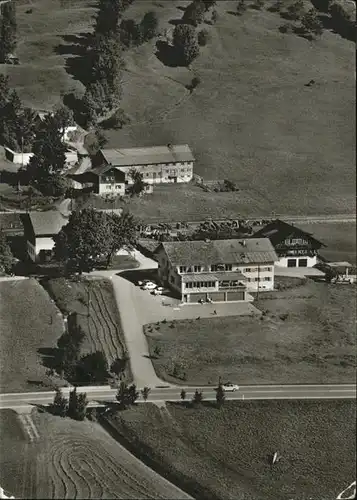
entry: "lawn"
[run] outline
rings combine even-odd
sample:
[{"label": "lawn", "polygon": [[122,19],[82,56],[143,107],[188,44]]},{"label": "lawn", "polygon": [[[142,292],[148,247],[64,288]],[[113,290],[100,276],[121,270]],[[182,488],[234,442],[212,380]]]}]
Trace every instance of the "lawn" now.
[{"label": "lawn", "polygon": [[[241,384],[256,384],[333,383],[354,382],[355,375],[355,288],[341,287],[320,282],[297,280],[297,284],[291,285],[291,278],[286,288],[282,278],[282,291],[266,292],[253,304],[265,313],[261,316],[236,316],[176,321],[163,324],[144,327],[155,369],[159,377],[174,383],[179,381],[172,375],[175,364],[179,367],[180,376],[185,372],[187,385],[199,385],[216,384],[219,377]],[[154,349],[157,345],[161,350],[159,357],[155,357]]]},{"label": "lawn", "polygon": [[27,441],[23,430],[15,411],[2,409],[0,412],[0,485],[5,491],[10,498],[11,495],[17,498],[41,498],[37,495],[36,472],[36,449]]},{"label": "lawn", "polygon": [[92,16],[95,12],[94,2],[87,0],[75,0],[67,3],[66,7],[62,6],[60,0],[35,0],[30,3],[26,2],[18,2],[17,8],[18,42],[16,53],[20,60],[20,65],[16,66],[7,65],[0,67],[2,72],[9,76],[11,86],[15,87],[26,105],[39,109],[49,109],[61,101],[63,95],[69,92],[82,92],[84,89],[82,84],[66,71],[66,58],[69,53],[71,58],[78,53],[79,34],[92,31]]},{"label": "lawn", "polygon": [[112,499],[116,498],[135,499],[154,499],[158,498],[179,499],[177,489],[166,483],[152,471],[131,456],[97,423],[88,421],[78,422],[68,419],[57,418],[45,413],[32,412],[33,421],[40,435],[40,439],[30,443],[26,441],[14,411],[0,410],[0,486],[17,498],[86,499]]},{"label": "lawn", "polygon": [[[116,358],[122,358],[123,354],[126,349],[119,314],[117,307],[111,281],[104,279],[83,279],[78,281],[62,278],[42,282],[60,309],[60,310],[66,313],[77,313],[77,321],[85,333],[85,337],[81,349],[81,354],[84,355],[99,350],[104,353],[109,367]],[[131,377],[130,367],[128,366],[125,373],[127,380],[130,381]]]},{"label": "lawn", "polygon": [[[285,22],[278,14],[250,9],[240,18],[227,12],[235,9],[236,2],[219,1],[216,6],[220,19],[215,26],[203,25],[210,32],[211,40],[189,69],[165,66],[156,56],[154,42],[126,52],[126,70],[122,106],[131,118],[131,124],[118,131],[108,130],[108,147],[129,147],[173,143],[189,143],[196,157],[195,172],[207,179],[232,179],[241,190],[231,195],[213,195],[212,202],[206,201],[212,195],[198,190],[196,196],[185,196],[179,189],[174,201],[184,214],[209,211],[212,216],[217,212],[233,210],[244,213],[315,214],[351,213],[355,211],[355,185],[349,181],[354,175],[355,154],[354,127],[355,78],[353,70],[354,44],[329,31],[323,33],[321,40],[310,42],[293,34],[281,34],[277,28]],[[136,1],[127,12],[128,17],[137,17],[152,6],[160,18],[160,29],[172,28],[169,20],[181,18],[183,12],[176,8],[189,2],[162,2]],[[160,207],[155,195],[140,202],[143,215],[149,219],[161,214],[175,212],[171,196],[160,196]],[[191,95],[184,87],[193,76],[198,76],[202,82]],[[317,82],[314,87],[304,87],[311,78]]]},{"label": "lawn", "polygon": [[[241,191],[231,194],[213,194],[189,187],[176,190],[174,203],[171,195],[160,191],[152,196],[128,203],[135,213],[152,221],[162,215],[175,218],[182,213],[187,217],[193,214],[219,214],[269,215],[273,211],[282,214],[329,214],[355,212],[355,185],[349,181],[354,175],[355,154],[354,127],[355,80],[353,68],[354,44],[327,29],[317,42],[310,42],[294,34],[281,34],[278,29],[285,21],[275,13],[250,9],[240,18],[229,12],[235,9],[236,1],[219,1],[216,6],[220,18],[214,26],[204,24],[212,39],[189,68],[165,66],[156,55],[155,40],[125,53],[126,67],[124,75],[122,106],[132,122],[121,130],[107,130],[108,147],[124,147],[176,143],[189,143],[196,158],[195,172],[207,179],[230,179],[236,182]],[[19,44],[17,51],[21,62],[20,66],[1,66],[26,104],[40,108],[47,108],[58,102],[65,93],[83,92],[83,85],[79,82],[86,33],[92,29],[95,6],[90,0],[70,2],[64,9],[59,0],[38,0],[31,3],[32,12],[28,14],[29,4],[18,5]],[[173,29],[172,21],[179,19],[188,1],[162,2],[151,0],[135,0],[124,16],[138,20],[150,9],[158,14],[160,31]],[[185,87],[197,75],[202,82],[191,95]],[[311,78],[317,82],[313,87],[304,87]],[[305,0],[306,8],[311,7],[311,1]]]},{"label": "lawn", "polygon": [[[149,403],[109,417],[123,441],[130,444],[141,459],[146,460],[196,499],[279,500],[323,500],[334,498],[354,480],[356,449],[355,439],[356,425],[356,407],[354,401],[305,401],[282,400],[272,401],[227,402],[220,411],[208,402],[199,408],[191,408],[189,404],[167,403],[168,413]],[[271,462],[275,450],[283,457],[276,465],[272,466]]]},{"label": "lawn", "polygon": [[356,223],[350,222],[346,223],[334,223],[298,224],[298,227],[313,234],[313,236],[323,242],[328,248],[322,248],[319,253],[325,258],[330,261],[347,261],[351,263],[356,263]]},{"label": "lawn", "polygon": [[46,374],[46,369],[41,362],[41,357],[38,353],[38,348],[54,347],[58,339],[64,331],[63,321],[57,308],[50,300],[48,295],[35,279],[0,282],[0,317],[1,329],[0,352],[0,391],[3,393],[45,390],[49,380]]}]

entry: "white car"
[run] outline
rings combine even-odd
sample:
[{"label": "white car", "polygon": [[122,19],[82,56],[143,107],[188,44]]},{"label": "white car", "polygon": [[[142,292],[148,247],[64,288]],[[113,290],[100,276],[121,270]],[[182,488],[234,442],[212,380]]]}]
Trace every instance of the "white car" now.
[{"label": "white car", "polygon": [[150,282],[146,282],[141,288],[144,290],[153,290],[157,288],[157,286],[154,282],[148,281]]},{"label": "white car", "polygon": [[225,392],[234,392],[238,390],[239,390],[239,386],[235,384],[233,384],[229,382],[222,384],[222,387]]},{"label": "white car", "polygon": [[148,279],[144,279],[146,280],[140,280],[137,282],[138,286],[144,286],[145,284],[150,282],[150,280]]},{"label": "white car", "polygon": [[158,287],[154,289],[152,293],[155,295],[162,295],[164,291],[164,288],[162,287]]}]

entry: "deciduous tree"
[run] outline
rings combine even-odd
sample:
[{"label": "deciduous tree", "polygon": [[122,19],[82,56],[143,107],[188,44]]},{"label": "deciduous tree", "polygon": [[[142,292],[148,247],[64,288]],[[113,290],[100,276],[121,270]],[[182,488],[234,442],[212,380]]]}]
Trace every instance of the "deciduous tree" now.
[{"label": "deciduous tree", "polygon": [[184,12],[182,19],[185,24],[190,24],[196,27],[204,21],[205,5],[201,0],[196,0],[187,6]]},{"label": "deciduous tree", "polygon": [[159,24],[157,14],[153,11],[148,11],[144,16],[140,24],[140,29],[142,34],[143,40],[144,41],[148,41],[155,37],[156,36],[158,32],[158,28]]},{"label": "deciduous tree", "polygon": [[81,357],[78,362],[76,368],[76,373],[77,381],[82,384],[86,384],[105,383],[108,378],[108,367],[106,359],[102,351],[96,351]]},{"label": "deciduous tree", "polygon": [[217,405],[219,408],[222,407],[225,401],[225,393],[223,387],[221,383],[219,383],[216,393],[216,399]]},{"label": "deciduous tree", "polygon": [[304,4],[303,0],[298,0],[292,4],[288,6],[287,11],[288,14],[290,19],[295,20],[299,20],[302,16],[304,12]]},{"label": "deciduous tree", "polygon": [[88,403],[86,393],[81,393],[77,394],[76,386],[70,393],[69,398],[68,411],[67,413],[70,418],[81,421],[84,420]]},{"label": "deciduous tree", "polygon": [[184,401],[185,401],[186,397],[186,393],[185,389],[182,389],[180,393],[181,400]]},{"label": "deciduous tree", "polygon": [[317,15],[317,13],[315,9],[311,9],[305,14],[304,14],[301,20],[301,28],[302,28],[304,32],[315,35],[316,36],[320,36],[323,32],[323,26]]},{"label": "deciduous tree", "polygon": [[142,396],[145,402],[147,401],[149,394],[151,390],[150,388],[145,386],[141,391]]},{"label": "deciduous tree", "polygon": [[141,172],[134,168],[132,168],[129,173],[130,176],[133,182],[134,183],[130,185],[129,189],[132,196],[139,195],[143,192],[145,191],[146,184],[143,179],[143,175]]},{"label": "deciduous tree", "polygon": [[192,399],[192,403],[195,405],[198,405],[202,403],[203,399],[203,395],[202,391],[200,391],[196,389],[194,395]]},{"label": "deciduous tree", "polygon": [[10,1],[3,4],[0,7],[0,62],[5,62],[8,55],[14,53],[16,46],[17,41],[16,38],[17,29],[16,14],[16,1]]},{"label": "deciduous tree", "polygon": [[0,271],[7,274],[11,272],[14,261],[15,260],[12,253],[5,234],[1,229],[0,232]]},{"label": "deciduous tree", "polygon": [[241,16],[247,9],[246,1],[244,0],[239,0],[237,4],[236,11],[238,16]]},{"label": "deciduous tree", "polygon": [[68,401],[63,395],[62,391],[58,388],[57,387],[53,402],[51,405],[51,409],[52,413],[63,418],[67,415],[68,409]]},{"label": "deciduous tree", "polygon": [[191,64],[194,59],[199,55],[199,48],[196,31],[194,27],[190,25],[186,24],[180,24],[175,27],[173,34],[173,45],[177,53],[178,59],[181,63],[187,66]]}]

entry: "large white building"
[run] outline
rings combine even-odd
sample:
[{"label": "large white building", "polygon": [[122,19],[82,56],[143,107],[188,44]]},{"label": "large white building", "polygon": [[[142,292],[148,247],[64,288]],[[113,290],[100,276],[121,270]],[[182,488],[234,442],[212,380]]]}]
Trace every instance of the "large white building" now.
[{"label": "large white building", "polygon": [[125,174],[125,185],[134,183],[129,172],[133,169],[142,173],[144,182],[148,184],[169,183],[182,183],[191,181],[193,177],[193,166],[195,159],[188,145],[173,145],[169,144],[166,146],[158,146],[123,149],[104,149],[100,150],[95,160],[96,166],[111,166]]},{"label": "large white building", "polygon": [[185,241],[163,242],[155,252],[158,262],[158,272],[160,280],[179,294],[183,302],[192,303],[210,300],[214,302],[225,301],[240,301],[248,299],[247,292],[266,291],[274,289],[274,263],[278,258],[269,240],[265,238],[253,238],[248,240],[240,239],[205,241]]}]

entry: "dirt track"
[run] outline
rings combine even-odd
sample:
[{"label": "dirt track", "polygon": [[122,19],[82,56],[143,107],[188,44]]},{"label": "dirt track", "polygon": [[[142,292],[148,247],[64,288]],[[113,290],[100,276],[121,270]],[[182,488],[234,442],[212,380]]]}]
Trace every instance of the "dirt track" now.
[{"label": "dirt track", "polygon": [[100,425],[92,422],[77,422],[66,419],[55,418],[48,415],[38,415],[37,427],[44,438],[37,443],[39,447],[38,480],[39,489],[37,493],[38,498],[61,498],[65,499],[82,498],[106,498],[133,499],[137,498],[154,499],[166,499],[191,498],[162,478],[135,458],[124,448],[110,437]]}]

